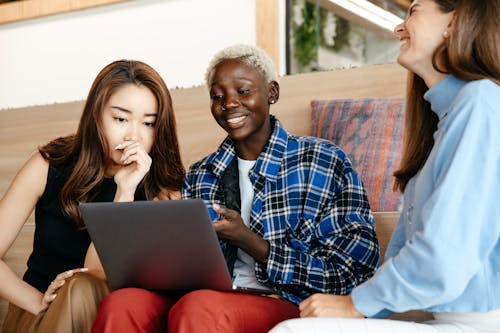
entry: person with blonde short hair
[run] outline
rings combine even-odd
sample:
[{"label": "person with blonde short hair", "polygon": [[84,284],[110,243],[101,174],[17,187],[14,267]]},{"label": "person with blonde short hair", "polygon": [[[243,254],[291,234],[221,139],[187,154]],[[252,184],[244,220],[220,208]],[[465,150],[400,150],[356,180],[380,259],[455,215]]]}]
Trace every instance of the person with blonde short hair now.
[{"label": "person with blonde short hair", "polygon": [[279,322],[299,315],[297,304],[310,295],[319,292],[345,294],[371,276],[378,265],[379,256],[373,218],[363,186],[345,154],[330,142],[316,138],[298,136],[288,133],[276,117],[270,115],[270,108],[280,100],[278,78],[272,62],[266,53],[257,47],[248,45],[234,45],[216,54],[208,67],[206,78],[211,104],[212,115],[227,136],[218,149],[190,167],[183,188],[183,198],[203,199],[206,204],[235,285],[260,290],[262,295],[206,290],[196,290],[183,294],[168,292],[156,293],[138,289],[123,289],[109,295],[101,305],[93,332],[234,332],[247,333],[265,332]]}]

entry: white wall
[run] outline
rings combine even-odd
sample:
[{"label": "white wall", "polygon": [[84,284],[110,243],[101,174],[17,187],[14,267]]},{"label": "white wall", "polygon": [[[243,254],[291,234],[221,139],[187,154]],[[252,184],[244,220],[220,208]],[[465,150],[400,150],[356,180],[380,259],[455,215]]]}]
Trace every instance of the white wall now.
[{"label": "white wall", "polygon": [[170,88],[185,87],[202,84],[205,70],[211,56],[221,48],[234,43],[246,43],[255,44],[255,0],[137,0],[65,14],[51,16],[9,24],[0,25],[0,109],[79,100],[85,99],[91,84],[100,69],[113,60],[125,58],[141,60],[153,66],[163,77]]}]

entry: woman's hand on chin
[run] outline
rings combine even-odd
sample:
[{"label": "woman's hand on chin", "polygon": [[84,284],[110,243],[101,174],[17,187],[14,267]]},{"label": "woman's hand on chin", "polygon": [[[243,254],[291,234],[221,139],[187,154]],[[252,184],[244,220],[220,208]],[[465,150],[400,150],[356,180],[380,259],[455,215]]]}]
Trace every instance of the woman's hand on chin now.
[{"label": "woman's hand on chin", "polygon": [[144,177],[149,172],[152,162],[152,160],[148,153],[146,152],[141,144],[135,141],[126,141],[120,145],[115,149],[121,149],[123,150],[121,159],[122,167],[118,170],[114,176],[114,180],[117,185],[117,189],[114,201],[133,201],[135,192],[137,187]]}]

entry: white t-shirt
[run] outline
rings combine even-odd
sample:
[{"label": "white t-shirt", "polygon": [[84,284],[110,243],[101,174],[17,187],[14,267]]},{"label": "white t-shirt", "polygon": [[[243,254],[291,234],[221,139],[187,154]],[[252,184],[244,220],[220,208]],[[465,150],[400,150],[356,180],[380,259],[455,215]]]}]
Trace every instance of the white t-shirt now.
[{"label": "white t-shirt", "polygon": [[[237,286],[262,289],[266,287],[257,281],[255,274],[255,259],[242,250],[238,248],[237,255],[233,271],[233,283]],[[239,181],[241,204],[241,216],[245,225],[248,227],[250,223],[250,217],[252,204],[254,196],[253,186],[249,177],[249,172],[254,165],[256,161],[249,161],[238,158]]]}]

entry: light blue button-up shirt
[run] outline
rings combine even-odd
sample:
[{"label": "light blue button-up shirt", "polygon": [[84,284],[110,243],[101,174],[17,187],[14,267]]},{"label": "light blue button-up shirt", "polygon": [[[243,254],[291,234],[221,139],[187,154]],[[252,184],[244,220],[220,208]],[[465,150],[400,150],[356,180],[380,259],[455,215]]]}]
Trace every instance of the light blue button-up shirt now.
[{"label": "light blue button-up shirt", "polygon": [[447,76],[423,95],[439,118],[438,128],[434,135],[435,144],[424,166],[408,183],[404,195],[404,202],[400,218],[387,250],[385,262],[371,279],[354,289],[352,295],[355,307],[366,316],[385,316],[393,312],[401,312],[413,309],[422,309],[433,312],[483,312],[500,308],[500,86],[488,80],[466,82]]}]

